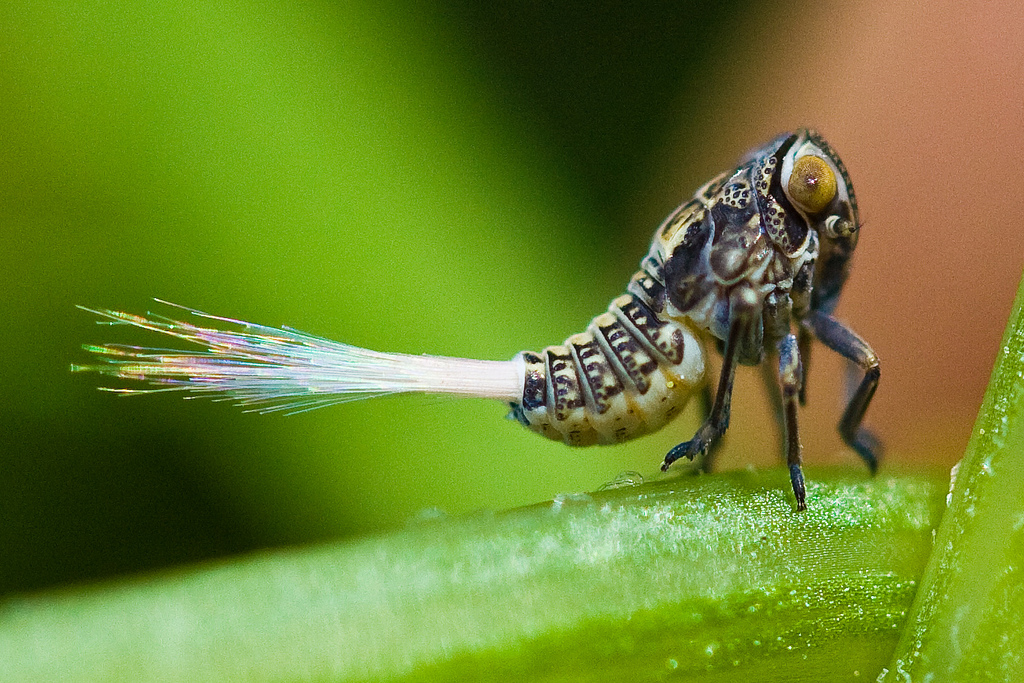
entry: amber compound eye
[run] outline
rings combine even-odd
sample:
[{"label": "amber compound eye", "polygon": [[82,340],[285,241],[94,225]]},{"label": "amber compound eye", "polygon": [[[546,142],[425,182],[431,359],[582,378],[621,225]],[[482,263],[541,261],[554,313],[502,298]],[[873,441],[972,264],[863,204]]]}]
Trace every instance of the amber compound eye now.
[{"label": "amber compound eye", "polygon": [[837,185],[835,174],[827,163],[819,157],[811,155],[806,155],[795,161],[788,183],[788,193],[790,197],[799,207],[812,214],[820,211],[828,205],[836,195]]}]

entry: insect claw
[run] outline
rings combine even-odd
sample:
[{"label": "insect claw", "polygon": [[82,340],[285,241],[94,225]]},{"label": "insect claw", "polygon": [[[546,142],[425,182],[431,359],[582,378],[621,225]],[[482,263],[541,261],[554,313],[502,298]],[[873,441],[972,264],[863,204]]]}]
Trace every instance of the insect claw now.
[{"label": "insect claw", "polygon": [[681,443],[672,448],[666,455],[661,467],[661,471],[667,471],[670,466],[676,461],[683,458],[693,461],[695,456],[699,453],[706,451],[708,445],[701,443],[704,441],[697,435],[689,441]]},{"label": "insect claw", "polygon": [[792,486],[797,504],[797,511],[804,511],[807,509],[806,500],[806,490],[802,470],[799,464],[794,464],[789,467]]},{"label": "insect claw", "polygon": [[676,461],[683,458],[693,461],[697,458],[697,472],[710,472],[710,463],[707,455],[724,431],[724,426],[717,427],[712,424],[705,423],[698,431],[691,440],[679,444],[672,448],[666,455],[661,467],[661,471],[666,471]]}]

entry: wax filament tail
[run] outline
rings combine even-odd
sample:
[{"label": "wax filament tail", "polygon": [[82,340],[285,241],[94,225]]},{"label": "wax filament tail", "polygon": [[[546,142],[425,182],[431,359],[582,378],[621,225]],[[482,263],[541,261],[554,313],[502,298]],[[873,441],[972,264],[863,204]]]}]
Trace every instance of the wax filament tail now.
[{"label": "wax filament tail", "polygon": [[283,411],[290,414],[366,398],[405,392],[436,393],[514,401],[522,396],[523,374],[516,361],[486,361],[438,356],[378,352],[326,339],[287,327],[275,328],[210,314],[159,300],[156,302],[179,309],[182,320],[151,313],[141,316],[108,309],[79,308],[99,316],[101,323],[134,326],[199,347],[198,351],[117,344],[87,345],[83,348],[96,356],[96,363],[71,366],[75,372],[96,372],[119,379],[142,382],[148,386],[107,388],[103,390],[126,394],[176,391],[230,401],[262,413]]}]

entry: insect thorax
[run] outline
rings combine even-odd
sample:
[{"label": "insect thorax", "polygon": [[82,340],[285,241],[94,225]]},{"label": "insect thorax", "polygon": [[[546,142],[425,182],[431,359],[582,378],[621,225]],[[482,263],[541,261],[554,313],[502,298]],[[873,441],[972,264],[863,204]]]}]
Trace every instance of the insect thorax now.
[{"label": "insect thorax", "polygon": [[789,332],[790,318],[798,320],[808,311],[819,244],[818,235],[803,216],[777,199],[780,195],[775,145],[769,145],[735,170],[718,175],[697,191],[693,199],[676,209],[656,231],[649,253],[640,266],[650,279],[664,289],[663,317],[688,321],[724,343],[737,312],[732,309],[738,296],[753,311],[750,331],[742,342],[738,360],[745,364],[757,364],[780,337]]}]

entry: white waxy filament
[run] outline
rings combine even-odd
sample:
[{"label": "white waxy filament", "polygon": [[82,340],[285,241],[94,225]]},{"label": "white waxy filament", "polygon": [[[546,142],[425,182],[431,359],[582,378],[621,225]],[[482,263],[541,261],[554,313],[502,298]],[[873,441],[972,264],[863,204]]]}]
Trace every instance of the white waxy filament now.
[{"label": "white waxy filament", "polygon": [[315,336],[287,327],[275,328],[212,315],[157,300],[199,319],[199,324],[157,315],[140,316],[107,309],[80,308],[97,315],[107,324],[129,325],[154,332],[200,347],[192,351],[115,344],[87,345],[83,348],[97,356],[97,364],[71,366],[73,371],[92,371],[121,379],[143,381],[150,386],[143,388],[108,388],[104,390],[128,394],[179,391],[231,401],[261,413],[281,411],[291,414],[360,399],[406,392],[436,393],[499,399],[506,402],[521,401],[524,377],[521,361],[486,361],[438,356],[378,352]]}]

